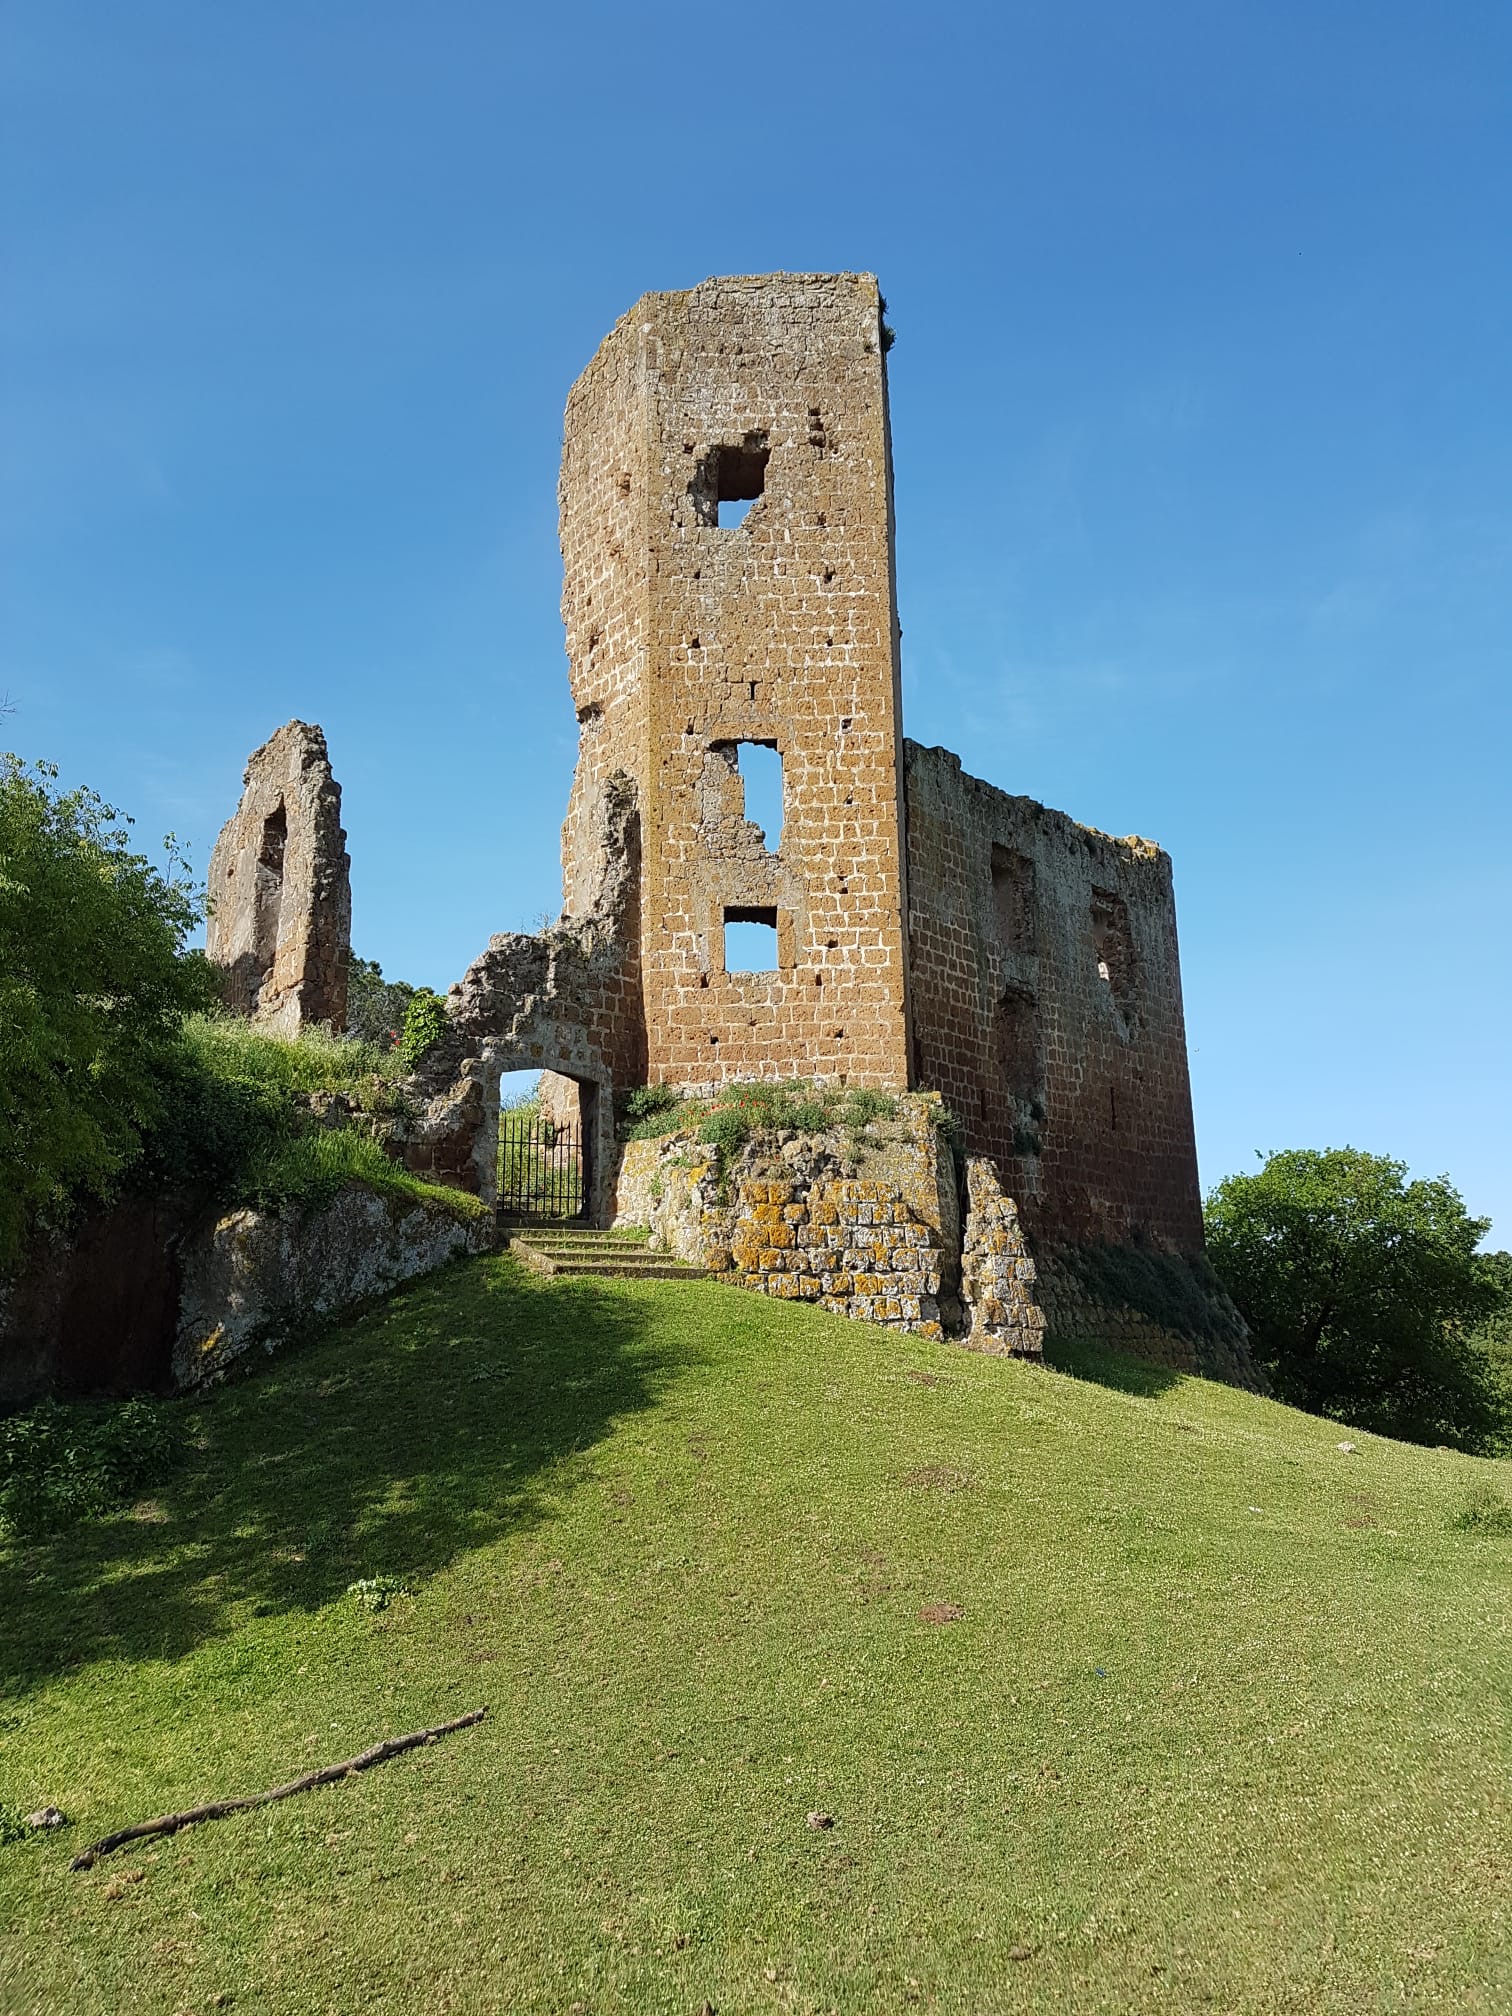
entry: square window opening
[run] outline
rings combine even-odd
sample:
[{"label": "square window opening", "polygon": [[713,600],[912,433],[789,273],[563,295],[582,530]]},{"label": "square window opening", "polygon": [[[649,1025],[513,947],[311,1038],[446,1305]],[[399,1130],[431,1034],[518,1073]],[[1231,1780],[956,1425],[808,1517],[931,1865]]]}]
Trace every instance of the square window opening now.
[{"label": "square window opening", "polygon": [[727,973],[740,974],[774,973],[779,969],[777,915],[776,907],[729,906],[724,909],[725,966]]},{"label": "square window opening", "polygon": [[701,465],[692,489],[705,522],[727,529],[743,524],[752,504],[764,494],[766,470],[770,455],[765,431],[747,432],[739,445],[722,444],[712,449]]}]

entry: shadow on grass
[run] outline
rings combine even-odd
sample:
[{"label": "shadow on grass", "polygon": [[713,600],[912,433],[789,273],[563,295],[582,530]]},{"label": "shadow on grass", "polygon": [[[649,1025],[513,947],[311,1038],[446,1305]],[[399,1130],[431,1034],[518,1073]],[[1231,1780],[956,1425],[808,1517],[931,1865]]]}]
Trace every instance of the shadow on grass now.
[{"label": "shadow on grass", "polygon": [[1104,1345],[1085,1340],[1053,1338],[1046,1344],[1045,1361],[1053,1370],[1135,1396],[1153,1398],[1167,1392],[1187,1376],[1183,1371],[1112,1350]]},{"label": "shadow on grass", "polygon": [[415,1583],[471,1549],[542,1517],[579,1470],[578,1459],[625,1414],[650,1407],[694,1354],[691,1346],[668,1355],[664,1329],[650,1342],[645,1307],[588,1279],[542,1283],[508,1259],[461,1262],[238,1384],[185,1405],[196,1433],[191,1456],[148,1507],[0,1555],[0,1688],[14,1695],[57,1672],[98,1659],[171,1659],[232,1628],[237,1616],[316,1610],[361,1576],[387,1572]]}]

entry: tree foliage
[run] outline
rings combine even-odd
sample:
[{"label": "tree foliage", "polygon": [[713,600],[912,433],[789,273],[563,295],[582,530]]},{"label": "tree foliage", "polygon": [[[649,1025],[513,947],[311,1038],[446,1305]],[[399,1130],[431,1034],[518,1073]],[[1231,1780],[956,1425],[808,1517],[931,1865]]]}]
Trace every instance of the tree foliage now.
[{"label": "tree foliage", "polygon": [[1213,1265],[1251,1327],[1253,1346],[1280,1399],[1353,1425],[1419,1442],[1478,1451],[1494,1447],[1506,1430],[1508,1395],[1502,1368],[1478,1331],[1498,1308],[1503,1294],[1491,1262],[1475,1250],[1490,1221],[1472,1218],[1447,1177],[1409,1182],[1404,1163],[1347,1148],[1275,1152],[1256,1174],[1227,1177],[1207,1199],[1207,1242]]},{"label": "tree foliage", "polygon": [[59,792],[54,767],[0,755],[0,1265],[14,1258],[33,1213],[58,1208],[77,1190],[106,1194],[163,1108],[163,1062],[186,1013],[211,1002],[213,977],[202,956],[185,954],[185,940],[200,915],[193,890],[170,840],[167,873],[133,850],[122,816],[87,789]]},{"label": "tree foliage", "polygon": [[406,1009],[418,991],[412,984],[399,980],[385,980],[379,963],[352,955],[348,963],[348,1005],[346,1034],[388,1048],[396,1047],[403,1029]]}]

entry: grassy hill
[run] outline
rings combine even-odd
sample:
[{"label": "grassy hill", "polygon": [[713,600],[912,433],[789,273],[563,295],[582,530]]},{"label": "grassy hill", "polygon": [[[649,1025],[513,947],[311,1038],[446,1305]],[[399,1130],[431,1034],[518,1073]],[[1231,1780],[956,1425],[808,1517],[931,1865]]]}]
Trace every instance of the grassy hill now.
[{"label": "grassy hill", "polygon": [[[497,1258],[462,1264],[194,1409],[194,1456],[155,1501],[65,1540],[0,1554],[0,1799],[61,1805],[74,1825],[0,1850],[0,2007],[9,2012],[455,2012],[1070,2011],[1502,2011],[1512,2004],[1512,1813],[1508,1795],[1512,1540],[1473,1514],[1485,1490],[1512,1499],[1512,1468],[1359,1436],[1223,1387],[1088,1358],[1073,1378],[895,1336],[712,1285],[539,1282]],[[263,1786],[487,1702],[486,1722],[337,1786],[68,1870],[87,1839],[157,1812]],[[389,1575],[411,1592],[373,1615],[344,1593],[353,1579]]]}]

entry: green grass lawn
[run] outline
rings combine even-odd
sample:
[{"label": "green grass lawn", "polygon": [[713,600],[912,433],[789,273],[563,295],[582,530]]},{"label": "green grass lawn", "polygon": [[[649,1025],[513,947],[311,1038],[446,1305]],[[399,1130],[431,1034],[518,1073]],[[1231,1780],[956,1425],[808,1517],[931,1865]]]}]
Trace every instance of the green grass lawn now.
[{"label": "green grass lawn", "polygon": [[[713,1285],[536,1280],[505,1258],[462,1263],[194,1408],[195,1454],[155,1501],[64,1540],[0,1555],[0,1799],[62,1806],[74,1825],[0,1849],[0,2006],[8,2012],[589,2012],[940,2011],[1502,2012],[1512,2005],[1512,1810],[1508,1783],[1512,1538],[1451,1523],[1479,1490],[1512,1497],[1512,1468],[1355,1435],[1219,1386],[1089,1357],[1076,1377],[973,1356]],[[487,1702],[485,1723],[333,1787],[68,1870],[89,1838],[158,1812],[264,1786]],[[411,1592],[373,1615],[344,1593],[351,1580],[387,1574]]]}]

